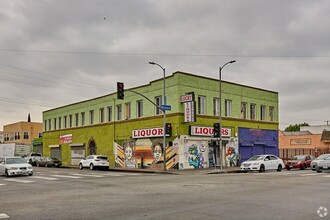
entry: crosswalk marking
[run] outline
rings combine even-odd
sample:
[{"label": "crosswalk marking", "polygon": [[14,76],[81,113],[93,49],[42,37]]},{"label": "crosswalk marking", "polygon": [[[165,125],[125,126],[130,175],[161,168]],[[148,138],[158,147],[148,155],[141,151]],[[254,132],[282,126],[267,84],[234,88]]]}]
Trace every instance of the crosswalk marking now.
[{"label": "crosswalk marking", "polygon": [[13,179],[15,178],[13,178],[11,179],[3,179],[6,181],[16,182],[21,183],[31,183],[35,181],[26,180],[17,178]]},{"label": "crosswalk marking", "polygon": [[97,177],[95,178],[106,177],[102,175],[88,174],[80,174],[76,173],[78,174],[72,174],[76,176],[89,177]]},{"label": "crosswalk marking", "polygon": [[78,176],[64,175],[50,175],[56,177],[70,178],[74,179],[78,179],[83,178]]},{"label": "crosswalk marking", "polygon": [[59,178],[50,177],[40,176],[32,176],[31,178],[41,179],[53,181],[55,180],[59,180]]},{"label": "crosswalk marking", "polygon": [[321,176],[324,177],[330,177],[330,175],[323,175],[325,176]]},{"label": "crosswalk marking", "polygon": [[0,186],[3,186],[7,184],[1,184],[0,182]]}]

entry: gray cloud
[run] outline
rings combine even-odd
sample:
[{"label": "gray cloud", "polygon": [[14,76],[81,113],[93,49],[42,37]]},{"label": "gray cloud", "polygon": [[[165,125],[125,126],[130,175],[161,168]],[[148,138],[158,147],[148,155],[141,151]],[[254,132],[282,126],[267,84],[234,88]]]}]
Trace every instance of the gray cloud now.
[{"label": "gray cloud", "polygon": [[236,59],[238,62],[225,68],[223,74],[223,80],[262,88],[279,92],[280,106],[280,127],[284,128],[291,124],[305,122],[312,124],[323,124],[327,119],[330,107],[328,70],[330,66],[329,28],[330,24],[330,2],[325,0],[321,1],[297,0],[288,1],[236,0],[175,1],[129,0],[92,1],[86,0],[13,0],[0,2],[0,25],[1,29],[0,42],[0,125],[26,120],[30,111],[34,121],[41,121],[42,111],[55,107],[115,92],[116,81],[124,81],[126,87],[134,87],[162,77],[160,70],[147,64],[150,60],[164,65],[168,75],[177,70],[217,78],[219,66],[231,59]]}]

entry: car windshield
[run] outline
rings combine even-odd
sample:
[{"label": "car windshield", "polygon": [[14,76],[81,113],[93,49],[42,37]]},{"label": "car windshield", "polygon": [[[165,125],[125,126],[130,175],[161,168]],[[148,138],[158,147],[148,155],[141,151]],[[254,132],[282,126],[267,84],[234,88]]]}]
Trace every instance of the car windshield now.
[{"label": "car windshield", "polygon": [[97,159],[104,160],[108,160],[108,158],[104,156],[98,156]]},{"label": "car windshield", "polygon": [[252,161],[263,160],[265,156],[263,155],[257,155],[252,157],[247,161]]},{"label": "car windshield", "polygon": [[328,158],[329,156],[330,158],[330,155],[324,154],[322,155],[321,155],[315,159],[319,160],[323,160],[324,158],[324,160]]},{"label": "car windshield", "polygon": [[23,164],[27,162],[23,159],[21,158],[7,158],[6,160],[6,164]]},{"label": "car windshield", "polygon": [[295,156],[291,159],[294,160],[304,160],[305,158],[305,156],[301,155],[297,156]]}]

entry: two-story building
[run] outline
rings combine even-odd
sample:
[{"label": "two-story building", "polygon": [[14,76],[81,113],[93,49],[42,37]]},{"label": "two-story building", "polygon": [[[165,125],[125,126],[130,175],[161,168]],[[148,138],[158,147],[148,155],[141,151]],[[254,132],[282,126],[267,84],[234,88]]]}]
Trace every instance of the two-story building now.
[{"label": "two-story building", "polygon": [[[271,153],[278,155],[278,92],[271,91],[225,81],[221,81],[221,105],[219,98],[219,80],[211,78],[180,72],[176,72],[166,78],[166,104],[163,95],[164,84],[162,78],[134,88],[125,89],[125,96],[124,100],[117,99],[117,93],[113,93],[92,99],[60,107],[43,112],[43,154],[61,158],[64,165],[78,165],[79,160],[87,155],[94,154],[101,154],[109,157],[111,167],[124,167],[128,168],[147,167],[158,169],[162,169],[164,163],[167,169],[177,168],[181,169],[204,168],[217,165],[227,166],[236,165],[239,160],[244,161],[254,154]],[[220,105],[221,107],[222,141],[222,147],[219,146],[219,138],[213,138],[213,125],[220,122]],[[166,121],[168,128],[166,134],[166,154],[165,163],[163,146],[164,136],[164,118],[162,110],[157,107],[162,105],[166,107]]]}]

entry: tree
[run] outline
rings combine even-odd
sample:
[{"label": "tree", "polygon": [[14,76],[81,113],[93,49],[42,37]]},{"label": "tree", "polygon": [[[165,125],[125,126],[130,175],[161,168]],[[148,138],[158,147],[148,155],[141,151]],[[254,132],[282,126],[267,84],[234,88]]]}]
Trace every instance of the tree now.
[{"label": "tree", "polygon": [[285,132],[300,131],[300,127],[303,126],[309,126],[309,124],[305,122],[304,123],[292,125],[289,125],[286,129],[285,127]]}]

